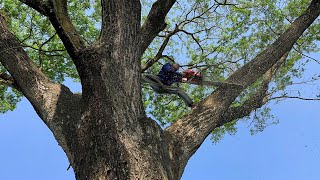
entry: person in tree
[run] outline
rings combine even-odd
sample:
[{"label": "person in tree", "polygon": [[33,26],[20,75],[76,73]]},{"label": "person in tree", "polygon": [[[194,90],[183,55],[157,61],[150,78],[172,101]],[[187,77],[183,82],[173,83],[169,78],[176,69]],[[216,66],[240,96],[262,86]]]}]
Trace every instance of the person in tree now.
[{"label": "person in tree", "polygon": [[180,65],[176,63],[172,64],[171,63],[167,63],[163,65],[157,76],[159,77],[160,81],[164,84],[168,86],[170,86],[174,83],[179,82],[183,82],[185,81],[184,74],[178,72]]},{"label": "person in tree", "polygon": [[188,107],[194,108],[196,107],[193,101],[181,88],[177,87],[172,87],[170,86],[174,83],[182,82],[186,82],[188,78],[185,78],[183,73],[179,73],[178,71],[180,67],[180,65],[176,63],[172,64],[171,63],[168,63],[164,64],[159,72],[156,76],[151,75],[147,75],[147,78],[152,81],[148,81],[153,90],[158,93],[177,94],[184,102]]}]

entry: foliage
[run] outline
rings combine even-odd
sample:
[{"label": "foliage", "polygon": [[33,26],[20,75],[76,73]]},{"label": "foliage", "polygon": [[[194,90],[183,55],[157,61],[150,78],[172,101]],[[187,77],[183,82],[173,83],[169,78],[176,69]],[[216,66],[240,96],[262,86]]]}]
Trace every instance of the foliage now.
[{"label": "foliage", "polygon": [[[25,5],[15,0],[0,0],[0,7],[5,12],[10,29],[19,40],[30,57],[34,62],[48,77],[57,82],[63,82],[66,77],[71,78],[76,81],[79,81],[75,67],[58,36],[47,18]],[[99,1],[83,1],[80,3],[77,1],[70,1],[68,9],[72,20],[77,29],[87,42],[92,44],[97,37],[99,32],[97,25],[101,20],[99,14],[100,14],[99,10],[95,11],[91,11],[95,8],[99,9]],[[1,98],[0,111],[2,113],[15,108],[17,102],[21,99],[22,95],[0,84],[0,87]],[[6,72],[4,67],[0,66],[1,73]]]},{"label": "foliage", "polygon": [[[249,61],[276,39],[293,20],[307,7],[309,0],[257,0],[249,1],[239,0],[227,1],[230,5],[218,5],[217,1],[205,0],[186,0],[177,2],[171,10],[166,19],[167,26],[148,48],[142,58],[142,64],[154,58],[167,35],[171,34],[178,27],[179,31],[172,35],[162,55],[166,55],[148,69],[147,73],[156,74],[164,63],[172,59],[184,66],[201,70],[207,81],[222,81],[241,66]],[[74,66],[62,43],[47,18],[43,16],[16,0],[0,0],[0,6],[6,13],[11,30],[21,42],[30,57],[41,70],[55,82],[62,82],[68,77],[78,82],[78,75]],[[315,42],[320,41],[320,24],[318,19],[298,41],[290,53],[286,62],[275,75],[269,87],[270,96],[277,93],[286,93],[286,87],[293,84],[294,79],[302,76],[307,59],[304,54],[320,51]],[[94,0],[83,0],[79,1],[69,0],[68,8],[70,16],[76,28],[85,40],[87,44],[91,44],[98,38],[101,25],[100,1]],[[164,126],[179,119],[189,110],[177,96],[156,94],[147,86],[143,86],[144,102],[147,113],[153,116]],[[0,108],[2,113],[13,109],[22,95],[0,84],[1,103]],[[197,103],[213,92],[214,87],[195,86],[182,84],[181,86]],[[254,123],[252,132],[261,131],[268,124],[266,120],[271,117],[269,108],[267,106],[254,116],[250,118]],[[236,120],[215,130],[212,137],[215,141],[221,139],[225,133],[236,134]],[[260,86],[260,80],[242,93],[231,106],[239,106],[255,92]],[[142,21],[145,19],[152,5],[153,1],[142,0]],[[1,73],[6,71],[0,66]]]},{"label": "foliage", "polygon": [[[177,26],[183,30],[172,36],[163,54],[169,56],[177,62],[183,65],[189,65],[201,70],[206,69],[203,72],[207,80],[216,81],[222,81],[228,77],[233,72],[256,56],[258,52],[264,49],[278,37],[289,25],[307,6],[309,1],[298,0],[282,1],[272,0],[262,1],[258,0],[250,1],[244,1],[242,0],[229,2],[237,5],[218,6],[214,1],[200,0],[202,1],[190,1],[179,1],[170,12],[171,16],[166,17],[168,24],[161,37],[157,38],[144,55],[143,60],[146,61],[153,58],[164,40],[164,36],[172,32]],[[298,41],[289,55],[284,65],[278,70],[269,86],[270,97],[274,94],[279,94],[288,93],[285,88],[289,85],[292,85],[294,80],[301,77],[304,71],[304,67],[310,59],[306,58],[304,54],[320,51],[316,44],[319,38],[319,34],[320,24],[318,19],[306,32]],[[174,96],[163,96],[147,91],[148,97],[145,102],[148,112],[158,119],[162,125],[173,122],[183,116],[189,109],[183,105],[182,101]],[[245,121],[251,120],[251,133],[261,132],[266,126],[279,122],[270,113],[270,107],[265,107],[256,111],[255,115],[242,119]],[[181,85],[184,90],[197,102],[203,99],[215,89],[211,87],[205,87],[185,85]],[[236,120],[214,130],[212,138],[215,142],[219,140],[227,133],[232,135],[236,133]],[[260,86],[260,80],[244,91],[235,101],[232,106],[239,106],[255,92]],[[166,58],[163,58],[148,71],[151,73],[156,73],[163,63],[170,61]],[[297,91],[291,91],[291,93],[296,95]],[[150,3],[145,3],[150,9]],[[299,9],[294,5],[299,4]],[[174,102],[177,98],[178,102]]]}]

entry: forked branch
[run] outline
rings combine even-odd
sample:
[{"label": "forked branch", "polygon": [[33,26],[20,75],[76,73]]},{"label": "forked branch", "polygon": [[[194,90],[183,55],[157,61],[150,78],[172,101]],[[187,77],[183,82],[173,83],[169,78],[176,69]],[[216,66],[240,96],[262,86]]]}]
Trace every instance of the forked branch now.
[{"label": "forked branch", "polygon": [[[68,149],[67,143],[69,140],[64,136],[65,132],[63,132],[64,126],[69,126],[70,129],[74,125],[73,118],[78,119],[80,114],[79,102],[80,98],[72,93],[67,87],[53,82],[41,72],[27,55],[18,39],[9,31],[4,17],[0,12],[0,62],[10,74],[12,78],[6,74],[1,74],[1,78],[14,81],[14,85],[31,103],[40,117],[53,132],[57,140],[66,152],[70,160],[72,160],[72,155],[67,151]],[[71,130],[69,133],[73,133]]]},{"label": "forked branch", "polygon": [[277,63],[263,75],[262,80],[260,87],[257,91],[256,93],[255,93],[239,107],[229,107],[227,111],[225,112],[218,125],[219,126],[237,119],[241,119],[242,118],[250,115],[252,111],[262,107],[263,105],[269,101],[268,94],[268,90],[269,84],[272,80],[273,77],[276,72],[281,66],[285,61],[288,55],[288,51],[285,55],[283,55]]},{"label": "forked branch", "polygon": [[51,0],[47,1],[41,0],[19,0],[34,9],[38,11],[40,13],[48,17],[56,31],[63,43],[67,50],[67,51],[74,61],[78,55],[79,51],[85,47],[84,41],[76,30],[71,21],[68,14],[67,7],[67,0]]},{"label": "forked branch", "polygon": [[[220,122],[231,104],[242,91],[256,81],[279,61],[287,52],[291,50],[294,44],[302,34],[314,21],[320,15],[320,0],[313,0],[305,12],[292,23],[289,27],[276,41],[255,57],[255,58],[232,74],[226,81],[228,84],[217,88],[213,93],[201,102],[198,107],[185,117],[177,121],[165,130],[172,139],[171,147],[175,149],[173,150],[177,155],[172,158],[177,159],[179,171],[182,175],[182,171],[188,160],[191,156],[199,147],[212,130],[221,124]],[[239,84],[243,86],[233,86],[229,84]]]}]

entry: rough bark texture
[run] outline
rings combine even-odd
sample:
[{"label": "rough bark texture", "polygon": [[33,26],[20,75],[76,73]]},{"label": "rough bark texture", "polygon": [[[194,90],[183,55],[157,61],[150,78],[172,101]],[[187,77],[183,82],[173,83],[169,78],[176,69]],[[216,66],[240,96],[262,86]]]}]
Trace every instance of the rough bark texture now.
[{"label": "rough bark texture", "polygon": [[177,121],[165,130],[174,137],[173,138],[171,147],[180,147],[175,150],[178,151],[179,155],[176,159],[180,164],[178,168],[180,174],[182,174],[188,160],[194,153],[213,129],[221,125],[224,120],[224,117],[230,105],[239,94],[247,87],[256,81],[261,76],[269,70],[275,64],[280,60],[283,55],[290,51],[293,45],[302,34],[320,14],[320,0],[313,0],[307,10],[291,24],[291,26],[272,44],[266,49],[255,57],[255,58],[238,70],[227,79],[226,82],[239,84],[243,87],[238,86],[236,87],[231,85],[221,86],[214,92],[200,103],[199,108],[194,111],[182,119]]},{"label": "rough bark texture", "polygon": [[[37,0],[26,1],[20,0],[49,18],[77,67],[80,76],[82,87],[82,95],[75,95],[66,87],[51,81],[34,65],[15,38],[8,30],[4,17],[0,15],[0,61],[12,76],[16,87],[27,97],[41,118],[48,126],[67,155],[78,180],[129,179],[179,179],[189,159],[213,129],[235,118],[243,117],[263,104],[263,100],[270,77],[265,79],[259,92],[237,109],[229,107],[235,98],[247,87],[263,75],[268,76],[268,72],[275,68],[276,64],[282,61],[295,42],[319,15],[320,11],[320,0],[313,0],[307,10],[271,45],[250,62],[242,67],[227,79],[229,85],[221,86],[214,92],[200,103],[198,108],[164,130],[153,120],[146,117],[143,107],[141,94],[140,75],[141,67],[140,58],[142,54],[155,37],[165,26],[164,18],[176,1],[170,0],[159,0],[154,3],[147,19],[141,27],[140,20],[141,6],[139,0],[102,0],[102,9],[103,23],[100,38],[94,45],[86,47],[70,21],[67,11],[66,1],[51,0],[47,1]],[[244,87],[230,85],[233,83],[240,84]]]}]

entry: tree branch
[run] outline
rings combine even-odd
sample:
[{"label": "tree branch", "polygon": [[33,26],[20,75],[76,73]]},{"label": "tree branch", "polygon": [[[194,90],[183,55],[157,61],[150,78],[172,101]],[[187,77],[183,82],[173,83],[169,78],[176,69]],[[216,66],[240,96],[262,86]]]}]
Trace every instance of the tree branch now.
[{"label": "tree branch", "polygon": [[[195,14],[192,18],[188,19],[188,15],[193,11],[196,9],[192,8],[191,8],[189,12],[187,12],[184,20],[180,22],[175,26],[174,30],[170,31],[168,30],[163,32],[168,33],[165,35],[157,35],[157,36],[165,38],[157,53],[155,57],[147,61],[147,64],[143,65],[141,68],[141,72],[145,71],[149,68],[155,63],[159,61],[163,56],[162,54],[169,41],[172,36],[180,32],[181,32],[191,37],[201,50],[202,54],[204,51],[203,47],[202,49],[201,41],[200,41],[194,36],[197,34],[208,30],[217,26],[213,26],[209,28],[205,28],[205,29],[194,32],[189,32],[183,28],[188,24],[194,22],[198,19],[206,19],[203,16],[207,13],[213,13],[219,6],[220,5],[214,4],[201,12],[200,14],[196,15]],[[209,11],[213,9],[213,12]]]},{"label": "tree branch", "polygon": [[62,41],[68,52],[71,58],[75,60],[78,55],[79,51],[84,48],[85,48],[85,45],[83,40],[76,30],[71,21],[68,14],[67,9],[67,0],[51,0],[47,1],[39,0],[19,0],[34,9],[38,11],[40,13],[48,17],[56,31]]},{"label": "tree branch", "polygon": [[174,123],[165,130],[168,135],[172,139],[169,147],[173,154],[171,159],[177,163],[177,169],[181,174],[188,160],[191,156],[199,147],[213,129],[222,124],[221,121],[223,120],[224,114],[228,109],[230,105],[241,92],[269,70],[272,66],[278,62],[280,58],[292,48],[294,44],[302,34],[314,21],[320,15],[320,0],[313,0],[307,10],[291,24],[289,28],[272,44],[259,54],[255,58],[232,74],[226,81],[228,84],[239,84],[243,86],[224,85],[219,87],[209,96],[201,102],[196,109],[186,116]]},{"label": "tree branch", "polygon": [[155,63],[159,61],[162,57],[165,57],[162,55],[164,50],[168,43],[171,37],[176,34],[176,33],[180,31],[178,28],[178,26],[176,26],[176,28],[172,31],[168,33],[165,37],[165,38],[156,55],[154,58],[148,61],[147,62],[144,66],[142,66],[141,70],[142,74],[144,72],[149,68]]},{"label": "tree branch", "polygon": [[277,63],[263,75],[261,85],[258,91],[254,94],[247,100],[244,102],[242,106],[238,107],[229,107],[227,111],[224,114],[222,119],[218,125],[216,126],[219,126],[237,119],[241,119],[242,118],[250,115],[252,111],[262,107],[265,103],[267,103],[270,99],[267,98],[268,94],[267,93],[269,87],[269,83],[270,83],[273,77],[276,72],[285,61],[287,57],[289,52],[287,52],[287,53],[283,55]]},{"label": "tree branch", "polygon": [[[149,60],[146,64],[141,67],[141,71],[142,73],[144,72],[151,67],[154,63],[158,62],[161,58],[165,57],[168,58],[168,56],[162,54],[168,44],[169,41],[171,37],[179,32],[182,32],[186,34],[191,36],[193,39],[198,45],[202,52],[204,51],[200,43],[195,37],[193,33],[191,33],[179,28],[179,27],[182,23],[178,24],[180,25],[176,25],[175,29],[172,31],[171,31],[165,36],[163,37],[165,38],[158,51],[155,57]],[[171,58],[170,60],[172,60]]]},{"label": "tree branch", "polygon": [[319,64],[320,64],[320,60],[318,60],[303,53],[299,50],[297,48],[293,47],[294,50],[303,56],[308,58],[314,61]]},{"label": "tree branch", "polygon": [[152,6],[152,7],[148,15],[146,20],[141,28],[141,54],[140,52],[141,56],[147,48],[160,31],[164,30],[166,26],[165,19],[165,17],[176,1],[177,0],[157,0]]},{"label": "tree branch", "polygon": [[49,1],[39,0],[18,0],[21,2],[25,4],[34,9],[43,15],[47,16],[49,14],[50,10],[50,6],[48,2]]},{"label": "tree branch", "polygon": [[214,0],[217,4],[222,5],[237,5],[239,4],[227,3],[227,0],[223,0],[225,1],[223,3],[219,2],[216,0]]},{"label": "tree branch", "polygon": [[[9,32],[4,16],[0,13],[0,62],[7,70],[11,75],[18,90],[22,92],[25,97],[30,101],[39,116],[49,128],[50,128],[58,142],[64,149],[70,161],[72,161],[73,157],[68,150],[71,147],[67,144],[74,140],[70,137],[64,135],[66,134],[75,134],[75,124],[80,118],[80,113],[79,102],[81,98],[79,96],[75,95],[66,87],[62,85],[54,83],[43,74],[29,58],[25,51],[23,49],[20,43],[11,32]],[[12,78],[10,77],[4,77],[7,75],[2,74],[2,78]]]},{"label": "tree branch", "polygon": [[188,32],[185,30],[180,30],[183,32],[188,35],[192,37],[192,38],[197,44],[201,50],[202,54],[203,54],[204,51],[200,43],[194,35],[193,33]]},{"label": "tree branch", "polygon": [[2,84],[8,86],[17,90],[19,90],[15,82],[14,81],[14,80],[11,76],[6,73],[1,73],[0,76],[0,84]]},{"label": "tree branch", "polygon": [[319,101],[320,99],[320,98],[308,98],[297,96],[291,96],[283,95],[281,96],[271,97],[270,100],[279,99],[288,99],[286,98],[291,99],[297,99],[309,101]]}]

